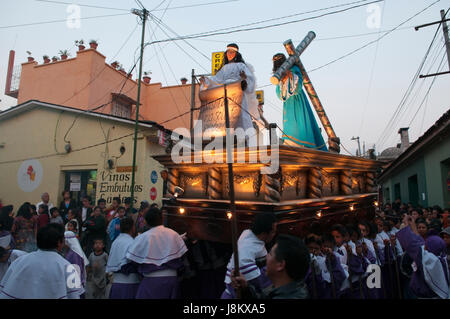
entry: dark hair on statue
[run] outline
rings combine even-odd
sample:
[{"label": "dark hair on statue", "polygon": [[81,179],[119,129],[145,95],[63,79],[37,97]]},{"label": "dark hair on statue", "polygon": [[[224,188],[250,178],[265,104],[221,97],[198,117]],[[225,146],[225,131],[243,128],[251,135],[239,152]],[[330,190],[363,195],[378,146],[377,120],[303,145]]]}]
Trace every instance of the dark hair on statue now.
[{"label": "dark hair on statue", "polygon": [[273,59],[273,72],[276,72],[281,65],[286,61],[286,56],[282,53],[278,53],[274,55],[272,61]]},{"label": "dark hair on statue", "polygon": [[290,235],[281,234],[277,238],[276,242],[277,246],[275,250],[275,259],[278,261],[285,261],[285,268],[287,273],[289,277],[296,281],[299,281],[304,279],[306,275],[309,268],[310,262],[310,255],[309,251],[301,239]]},{"label": "dark hair on statue", "polygon": [[241,52],[235,52],[235,56],[230,62],[228,59],[226,52],[224,54],[224,60],[223,64],[221,68],[225,65],[232,62],[236,63],[241,62],[241,63],[245,63],[244,59],[243,59],[241,54],[239,53]]}]

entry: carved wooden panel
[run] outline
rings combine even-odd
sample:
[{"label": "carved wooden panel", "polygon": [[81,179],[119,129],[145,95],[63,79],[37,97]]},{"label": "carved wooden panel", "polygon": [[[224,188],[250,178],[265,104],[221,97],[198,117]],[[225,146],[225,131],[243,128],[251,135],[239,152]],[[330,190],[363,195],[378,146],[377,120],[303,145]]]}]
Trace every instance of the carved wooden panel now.
[{"label": "carved wooden panel", "polygon": [[208,176],[206,172],[198,173],[192,173],[180,172],[179,183],[180,183],[180,187],[184,189],[184,193],[183,197],[190,198],[207,198],[208,194],[207,193],[208,180]]},{"label": "carved wooden panel", "polygon": [[297,171],[287,171],[283,172],[281,182],[281,190],[282,200],[292,200],[306,198],[307,173],[306,171],[295,170]]}]

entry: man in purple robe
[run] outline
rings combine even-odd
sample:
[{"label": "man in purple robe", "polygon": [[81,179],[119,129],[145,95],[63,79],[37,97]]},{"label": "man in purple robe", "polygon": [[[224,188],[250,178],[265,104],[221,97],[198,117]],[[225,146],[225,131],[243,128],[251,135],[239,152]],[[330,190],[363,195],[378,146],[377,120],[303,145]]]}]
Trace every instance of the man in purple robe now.
[{"label": "man in purple robe", "polygon": [[415,222],[411,216],[405,215],[403,222],[406,226],[397,233],[396,236],[405,251],[414,261],[412,266],[413,272],[410,283],[410,287],[413,293],[419,298],[434,298],[449,299],[449,280],[448,267],[445,255],[445,243],[439,236],[430,236],[425,240],[418,234]]},{"label": "man in purple robe", "polygon": [[179,290],[178,272],[183,266],[183,257],[187,250],[186,246],[182,237],[175,231],[162,225],[162,216],[161,212],[157,207],[153,207],[145,214],[145,220],[150,229],[135,238],[133,243],[128,250],[126,257],[137,265],[138,272],[144,277],[140,284],[137,292],[136,299],[174,299],[179,297]]},{"label": "man in purple robe", "polygon": [[140,282],[140,277],[137,271],[137,267],[126,258],[127,251],[134,241],[133,237],[132,237],[135,232],[135,227],[134,222],[131,217],[126,217],[120,221],[120,233],[119,235],[112,244],[106,268],[106,272],[113,272],[113,282],[109,297],[111,299],[135,299]]}]

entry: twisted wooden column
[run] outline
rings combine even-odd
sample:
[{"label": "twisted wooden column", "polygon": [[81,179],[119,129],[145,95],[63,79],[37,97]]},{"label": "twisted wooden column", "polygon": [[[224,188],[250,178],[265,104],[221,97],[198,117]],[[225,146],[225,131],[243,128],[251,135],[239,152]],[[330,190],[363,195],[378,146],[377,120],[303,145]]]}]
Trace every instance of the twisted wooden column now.
[{"label": "twisted wooden column", "polygon": [[367,172],[366,174],[365,183],[366,191],[367,193],[371,193],[376,192],[375,181],[375,174],[372,172]]},{"label": "twisted wooden column", "polygon": [[322,176],[321,169],[319,168],[312,168],[309,170],[308,179],[308,197],[311,198],[318,198],[322,197]]},{"label": "twisted wooden column", "polygon": [[339,181],[341,193],[344,195],[349,195],[353,194],[352,187],[352,174],[351,170],[342,170],[341,172]]},{"label": "twisted wooden column", "polygon": [[208,194],[210,199],[218,199],[222,198],[222,175],[220,169],[216,168],[209,168],[208,171]]},{"label": "twisted wooden column", "polygon": [[174,195],[176,186],[179,186],[179,174],[178,170],[173,168],[174,169],[169,169],[167,183],[168,191],[173,197]]},{"label": "twisted wooden column", "polygon": [[271,174],[273,175],[265,174],[264,176],[264,180],[265,186],[264,191],[265,191],[264,195],[265,201],[270,202],[280,202],[281,198],[281,194],[280,193],[281,189],[280,174],[278,173],[276,174]]}]

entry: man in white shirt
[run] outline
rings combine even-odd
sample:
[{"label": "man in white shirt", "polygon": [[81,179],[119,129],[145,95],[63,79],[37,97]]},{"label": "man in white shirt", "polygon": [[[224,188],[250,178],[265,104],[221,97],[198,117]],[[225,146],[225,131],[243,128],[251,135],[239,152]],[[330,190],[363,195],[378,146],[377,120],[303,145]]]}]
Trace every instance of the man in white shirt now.
[{"label": "man in white shirt", "polygon": [[55,207],[54,206],[50,201],[49,203],[49,194],[46,192],[41,195],[41,202],[37,203],[36,206],[36,211],[39,211],[39,206],[42,204],[44,204],[48,206],[48,210],[50,213],[51,208]]}]

